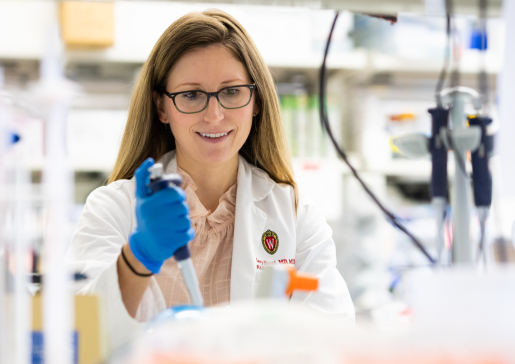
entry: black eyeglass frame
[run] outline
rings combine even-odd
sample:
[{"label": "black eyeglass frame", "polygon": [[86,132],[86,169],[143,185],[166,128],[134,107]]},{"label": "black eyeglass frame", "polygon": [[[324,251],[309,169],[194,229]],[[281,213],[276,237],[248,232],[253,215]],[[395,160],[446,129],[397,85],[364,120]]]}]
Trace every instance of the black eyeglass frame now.
[{"label": "black eyeglass frame", "polygon": [[[172,93],[166,91],[162,91],[165,95],[172,99],[174,105],[179,112],[186,114],[193,114],[201,112],[205,110],[209,104],[211,96],[216,97],[217,100],[220,106],[224,108],[229,110],[242,108],[248,105],[252,99],[253,93],[258,87],[254,84],[247,84],[243,85],[238,85],[228,86],[223,88],[216,92],[207,92],[199,90],[191,90]],[[236,87],[245,87],[250,89],[250,96],[248,101],[246,104],[239,107],[231,108],[225,107],[220,101],[219,97],[219,93],[227,89],[234,88]],[[180,110],[176,104],[175,97],[181,94],[188,93],[191,92],[198,92],[207,95],[207,100],[205,106],[201,110],[193,112],[185,112]]]}]

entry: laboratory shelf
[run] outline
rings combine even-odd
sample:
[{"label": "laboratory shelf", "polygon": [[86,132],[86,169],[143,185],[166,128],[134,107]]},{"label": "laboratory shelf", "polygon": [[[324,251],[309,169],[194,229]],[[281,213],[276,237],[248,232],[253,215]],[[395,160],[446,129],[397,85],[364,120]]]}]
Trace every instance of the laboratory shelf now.
[{"label": "laboratory shelf", "polygon": [[[401,57],[396,55],[392,55],[375,52],[370,55],[370,69],[379,72],[398,72],[409,73],[413,72],[420,73],[440,73],[443,65],[443,60],[434,58],[432,59],[420,59]],[[478,52],[471,50],[467,50],[461,60],[459,66],[460,73],[468,74],[477,73],[481,70],[481,57]],[[486,72],[490,74],[497,74],[502,68],[502,57],[498,57],[488,54],[486,58]]]},{"label": "laboratory shelf", "polygon": [[[295,7],[265,6],[241,6],[236,3],[217,4],[215,6],[234,14],[248,30],[269,66],[277,68],[314,70],[320,68],[327,34],[334,14],[330,10]],[[111,47],[85,50],[63,49],[63,56],[68,64],[127,64],[142,65],[146,60],[155,42],[170,23],[181,15],[196,10],[204,10],[214,4],[165,2],[120,1],[115,3],[115,43]],[[0,14],[10,14],[11,16],[0,16],[0,34],[10,34],[9,37],[0,38],[0,60],[38,60],[45,55],[45,46],[48,42],[50,28],[57,20],[57,1],[40,1],[28,0],[23,2],[13,1],[0,1]],[[359,48],[353,48],[351,38],[334,39],[328,60],[328,68],[336,70],[370,72],[413,72],[436,73],[440,71],[443,61],[442,57],[427,54],[420,58],[408,58],[395,54],[390,54]],[[460,72],[469,73],[477,72],[480,66],[479,55],[470,50],[463,50]],[[488,73],[497,73],[501,69],[503,56],[497,47],[495,52],[488,53],[486,64]],[[338,23],[340,34],[347,34],[352,31],[353,22],[351,13],[342,13]],[[334,2],[327,2],[328,6],[333,6]],[[380,8],[377,0],[374,6]]]},{"label": "laboratory shelf", "polygon": [[[91,172],[107,174],[111,173],[115,163],[102,163],[89,161],[80,161],[71,159],[68,164],[68,169],[73,172]],[[31,171],[44,171],[45,167],[45,160],[42,158],[32,158],[29,160],[23,160],[17,165],[22,167],[23,169]],[[4,166],[9,167],[13,166],[13,161],[7,161]]]},{"label": "laboratory shelf", "polygon": [[[361,49],[356,49],[345,53],[330,54],[327,61],[327,68],[332,70],[362,72],[370,73],[377,72],[406,73],[423,73],[436,75],[442,71],[443,59],[407,58],[396,55]],[[135,59],[116,56],[100,52],[72,51],[65,51],[66,59],[69,64],[92,63],[105,63],[142,65],[145,59],[139,58]],[[293,53],[291,58],[277,57],[270,55],[264,57],[267,65],[272,68],[278,68],[303,70],[318,70],[322,62],[322,54],[311,54],[304,57],[296,57]],[[460,73],[467,74],[479,73],[481,66],[480,55],[470,50],[460,63]],[[498,74],[502,68],[502,57],[496,57],[488,55],[486,61],[486,72],[490,74]]]},{"label": "laboratory shelf", "polygon": [[[428,159],[412,160],[408,159],[394,159],[379,166],[364,166],[356,155],[349,158],[352,164],[358,172],[372,174],[376,174],[391,177],[402,177],[411,178],[415,180],[429,180],[431,173],[431,161]],[[327,171],[342,176],[353,175],[349,168],[342,160],[333,158],[293,158],[292,163],[296,175],[300,174],[304,175],[309,174],[313,175],[326,173]],[[109,162],[101,163],[97,161],[93,161],[70,159],[68,166],[70,170],[77,172],[98,172],[108,174],[111,172],[114,166],[114,162]],[[33,160],[21,162],[22,167],[28,170],[39,171],[43,170],[45,165],[44,159],[31,159]],[[448,165],[448,176],[453,179],[455,168],[455,164],[450,154]],[[470,165],[467,164],[467,171],[471,173]]]},{"label": "laboratory shelf", "polygon": [[[382,174],[388,177],[399,177],[413,180],[414,181],[425,181],[429,182],[431,177],[432,165],[431,161],[428,157],[427,159],[420,159],[416,160],[412,159],[392,159],[390,162],[386,163],[379,167],[369,169],[368,171]],[[455,163],[451,153],[449,154],[448,161],[448,176],[450,181],[454,180],[455,170]],[[472,171],[470,163],[466,163],[466,169],[470,175]]]}]

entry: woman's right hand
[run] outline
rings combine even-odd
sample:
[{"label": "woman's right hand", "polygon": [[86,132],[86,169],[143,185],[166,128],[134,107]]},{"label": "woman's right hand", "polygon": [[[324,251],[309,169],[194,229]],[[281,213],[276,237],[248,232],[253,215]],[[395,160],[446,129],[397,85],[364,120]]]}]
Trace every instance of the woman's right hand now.
[{"label": "woman's right hand", "polygon": [[129,237],[129,247],[136,258],[150,271],[157,274],[165,260],[171,257],[177,249],[185,245],[194,238],[195,233],[192,227],[185,192],[179,187],[170,187],[152,194],[148,187],[150,175],[148,168],[154,165],[154,160],[150,158],[143,162],[135,172],[136,186],[136,214],[137,226]]}]

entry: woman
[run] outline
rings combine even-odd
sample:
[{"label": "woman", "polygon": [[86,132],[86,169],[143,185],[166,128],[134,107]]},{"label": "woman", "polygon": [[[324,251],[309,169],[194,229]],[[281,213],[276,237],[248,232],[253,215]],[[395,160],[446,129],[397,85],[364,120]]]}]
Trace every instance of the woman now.
[{"label": "woman", "polygon": [[[174,22],[159,39],[144,66],[134,91],[128,119],[119,154],[109,185],[96,190],[89,196],[66,259],[93,280],[82,292],[102,292],[108,304],[111,334],[114,346],[124,341],[133,329],[167,307],[188,302],[188,295],[172,254],[191,239],[190,248],[206,306],[253,298],[264,264],[293,264],[296,269],[319,276],[319,291],[310,294],[295,292],[291,298],[352,322],[354,318],[353,306],[344,281],[336,269],[335,249],[331,231],[317,205],[299,195],[293,176],[290,155],[281,122],[279,104],[271,75],[251,38],[236,20],[222,11],[209,10],[202,13],[191,13]],[[146,185],[153,159],[163,163],[166,173],[180,173],[184,180],[182,187],[149,195]]]}]

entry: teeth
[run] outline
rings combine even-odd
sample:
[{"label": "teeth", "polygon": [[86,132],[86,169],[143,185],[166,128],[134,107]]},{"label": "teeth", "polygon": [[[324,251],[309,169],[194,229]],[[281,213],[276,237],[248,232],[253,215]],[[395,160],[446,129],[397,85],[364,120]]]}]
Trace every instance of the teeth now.
[{"label": "teeth", "polygon": [[228,134],[228,132],[224,133],[212,134],[202,133],[198,133],[204,137],[215,138],[216,138],[224,136]]}]

